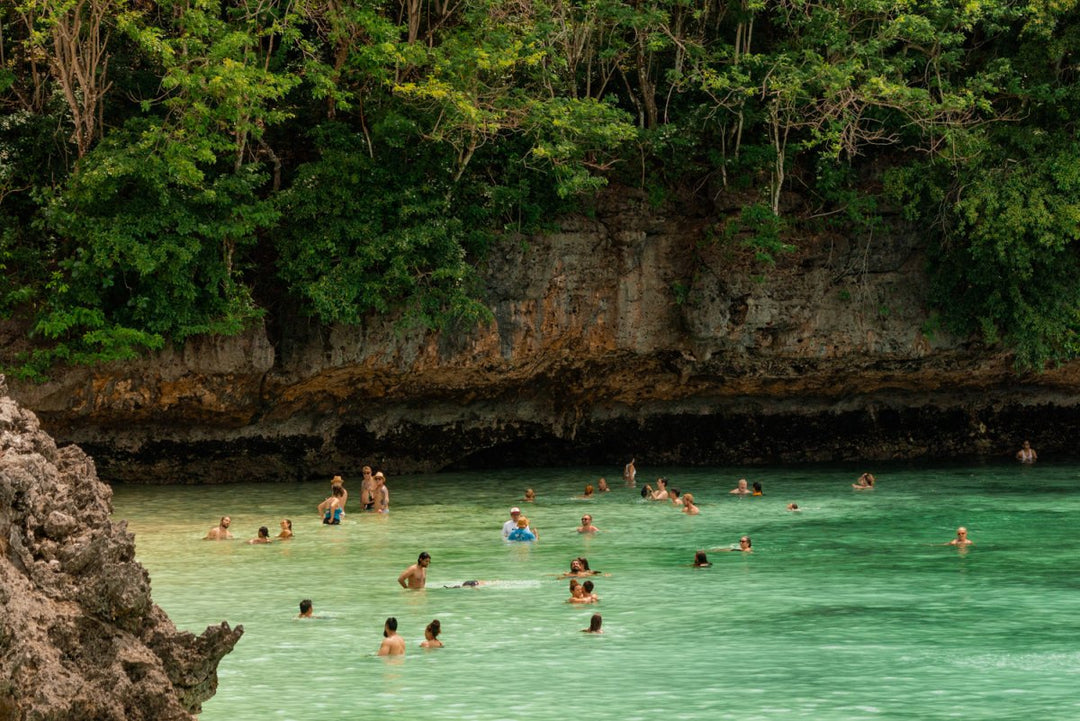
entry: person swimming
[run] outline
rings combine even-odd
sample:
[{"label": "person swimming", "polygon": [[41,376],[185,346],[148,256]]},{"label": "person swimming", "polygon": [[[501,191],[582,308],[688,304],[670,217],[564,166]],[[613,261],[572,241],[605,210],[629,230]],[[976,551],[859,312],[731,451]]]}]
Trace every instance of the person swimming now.
[{"label": "person swimming", "polygon": [[700,550],[695,553],[693,564],[694,567],[711,567],[712,563],[708,561],[706,552],[704,550]]},{"label": "person swimming", "polygon": [[599,634],[603,633],[602,628],[602,617],[600,613],[594,613],[591,618],[589,627],[581,631],[585,633]]},{"label": "person swimming", "polygon": [[423,648],[443,648],[443,643],[437,638],[441,632],[441,622],[437,619],[433,619],[425,628],[425,640],[419,644]]}]

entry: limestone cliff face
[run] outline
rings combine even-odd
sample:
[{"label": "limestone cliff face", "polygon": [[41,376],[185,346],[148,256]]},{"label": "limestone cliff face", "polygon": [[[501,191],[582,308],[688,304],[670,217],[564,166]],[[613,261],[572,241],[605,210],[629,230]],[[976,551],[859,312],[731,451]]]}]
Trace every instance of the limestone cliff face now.
[{"label": "limestone cliff face", "polygon": [[81,718],[120,721],[189,721],[216,689],[218,661],[231,650],[244,630],[210,626],[201,636],[179,631],[151,599],[149,575],[135,560],[134,538],[123,525],[110,522],[111,490],[96,477],[93,462],[76,446],[59,447],[41,430],[36,417],[8,397],[4,379],[0,375],[0,721],[70,721]]},{"label": "limestone cliff face", "polygon": [[106,478],[138,482],[205,482],[285,479],[354,471],[365,462],[398,471],[504,464],[623,463],[633,454],[649,463],[752,463],[1009,453],[1027,436],[1041,452],[1071,449],[1080,366],[1072,365],[1036,375],[1015,373],[1006,355],[992,355],[936,329],[926,306],[925,256],[916,228],[871,238],[819,237],[796,239],[799,249],[772,268],[759,267],[739,243],[710,243],[721,209],[650,208],[642,195],[621,188],[603,196],[594,216],[564,219],[558,232],[503,243],[485,270],[494,323],[467,333],[440,335],[403,332],[390,321],[363,328],[319,328],[297,319],[229,339],[198,339],[139,362],[94,369],[74,369],[47,386],[21,385],[13,391],[59,439],[81,443],[94,457]]}]

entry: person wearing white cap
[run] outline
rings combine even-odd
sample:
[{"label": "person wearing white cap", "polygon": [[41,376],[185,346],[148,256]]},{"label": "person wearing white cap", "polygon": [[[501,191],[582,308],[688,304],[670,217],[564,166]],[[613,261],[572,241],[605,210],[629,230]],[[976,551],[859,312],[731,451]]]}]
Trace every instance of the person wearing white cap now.
[{"label": "person wearing white cap", "polygon": [[[510,509],[510,520],[503,524],[502,535],[504,540],[507,540],[511,532],[518,528],[517,521],[521,514],[520,508],[515,506]],[[528,531],[529,531],[538,537],[538,532],[534,529],[526,527]]]}]

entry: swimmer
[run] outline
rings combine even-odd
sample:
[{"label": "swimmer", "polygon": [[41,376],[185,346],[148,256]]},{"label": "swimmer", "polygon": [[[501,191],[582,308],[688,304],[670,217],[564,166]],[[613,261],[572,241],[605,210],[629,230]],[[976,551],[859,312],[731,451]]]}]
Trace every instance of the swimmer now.
[{"label": "swimmer", "polygon": [[280,523],[281,530],[277,537],[279,540],[288,540],[293,538],[292,523],[290,519],[283,519]]},{"label": "swimmer", "polygon": [[348,491],[344,487],[344,479],[339,475],[335,475],[331,480],[331,487],[332,491],[335,486],[340,486],[344,495],[341,496],[340,505],[343,516],[345,512],[345,509],[348,498]]},{"label": "swimmer", "polygon": [[736,488],[732,489],[729,493],[739,495],[749,495],[751,492],[747,484],[747,480],[744,478],[738,481]]},{"label": "swimmer", "polygon": [[314,618],[313,611],[313,605],[311,599],[303,599],[299,605],[299,612],[297,618]]},{"label": "swimmer", "polygon": [[[502,533],[504,540],[508,540],[510,534],[517,529],[517,522],[521,515],[521,509],[515,506],[511,508],[509,512],[511,519],[505,522],[502,529]],[[538,537],[538,532],[534,529],[530,528],[526,526],[529,532]]]},{"label": "swimmer", "polygon": [[599,532],[599,529],[592,524],[592,515],[586,514],[581,517],[581,526],[577,528],[577,533],[588,533],[590,534]]},{"label": "swimmer", "polygon": [[736,552],[752,553],[752,544],[750,536],[744,536],[739,539],[738,549],[730,547],[722,548],[717,547],[709,550],[715,551],[726,552],[738,551]]},{"label": "swimmer", "polygon": [[584,490],[583,495],[577,498],[584,499],[591,499],[594,497],[595,487],[591,484],[587,484]]},{"label": "swimmer", "polygon": [[603,633],[601,626],[602,626],[602,618],[601,614],[597,613],[591,616],[589,628],[581,629],[583,633],[601,634]]},{"label": "swimmer", "polygon": [[587,596],[583,587],[576,579],[572,579],[569,586],[570,594],[570,598],[567,599],[567,603],[590,603],[591,599]]},{"label": "swimmer", "polygon": [[222,516],[219,522],[219,525],[209,530],[203,540],[232,540],[233,536],[228,530],[231,524],[231,518],[228,516]]},{"label": "swimmer", "polygon": [[448,586],[444,585],[443,588],[453,589],[462,588],[473,588],[485,585],[489,582],[485,581],[475,580],[467,580],[458,585]]},{"label": "swimmer", "polygon": [[257,537],[247,541],[248,544],[267,544],[271,543],[268,527],[263,526],[258,529],[258,533]]},{"label": "swimmer", "polygon": [[1025,440],[1022,444],[1022,448],[1017,452],[1016,457],[1017,460],[1023,463],[1034,463],[1037,459],[1037,453],[1031,446],[1029,441]]},{"label": "swimmer", "polygon": [[403,638],[397,634],[397,620],[394,616],[386,619],[383,633],[384,639],[381,643],[377,655],[382,656],[396,656],[405,654],[405,643]]},{"label": "swimmer", "polygon": [[680,489],[676,488],[672,488],[669,492],[669,498],[674,506],[682,506],[683,502],[682,493]]},{"label": "swimmer", "polygon": [[361,485],[361,502],[362,510],[367,511],[375,511],[375,490],[376,484],[372,474],[372,470],[370,466],[364,466],[362,470],[363,478]]},{"label": "swimmer", "polygon": [[692,493],[687,493],[682,496],[682,512],[688,515],[697,515],[700,513],[700,509],[694,504],[694,498]]},{"label": "swimmer", "polygon": [[796,512],[801,510],[796,502],[792,502],[786,505],[786,510]]},{"label": "swimmer", "polygon": [[519,516],[517,520],[517,527],[507,536],[507,540],[513,542],[522,542],[535,541],[537,536],[529,527],[529,522],[527,518],[523,516]]},{"label": "swimmer", "polygon": [[632,458],[630,462],[624,467],[623,476],[626,485],[631,487],[635,485],[636,474],[635,459]]},{"label": "swimmer", "polygon": [[963,547],[974,545],[974,542],[969,539],[967,535],[967,531],[966,527],[959,527],[956,533],[956,537],[944,545]]},{"label": "swimmer", "polygon": [[441,625],[439,620],[435,619],[426,626],[424,631],[425,635],[425,640],[420,643],[421,647],[426,649],[435,648],[443,648],[443,643],[437,638],[441,631]]},{"label": "swimmer", "polygon": [[525,492],[523,500],[525,502],[535,502],[535,492],[532,488],[528,488]]},{"label": "swimmer", "polygon": [[760,482],[755,481],[752,485],[752,496],[763,496],[763,492],[762,485]]},{"label": "swimmer", "polygon": [[708,561],[706,552],[704,550],[700,550],[695,553],[693,563],[693,567],[699,568],[702,567],[711,567],[712,563]]},{"label": "swimmer", "polygon": [[317,509],[322,515],[323,523],[329,525],[340,525],[342,516],[341,499],[344,494],[344,488],[339,485],[334,485],[330,496],[318,505]]},{"label": "swimmer", "polygon": [[659,477],[656,482],[657,487],[655,491],[647,484],[642,490],[642,497],[654,501],[668,500],[669,496],[668,487],[668,480],[663,477]]},{"label": "swimmer", "polygon": [[421,552],[416,563],[408,567],[405,571],[401,573],[398,579],[398,583],[404,588],[416,590],[425,588],[426,582],[426,569],[430,564],[431,556],[426,552]]},{"label": "swimmer", "polygon": [[605,478],[601,477],[598,482],[597,489],[600,492],[611,492],[607,482]]},{"label": "swimmer", "polygon": [[587,602],[594,603],[598,602],[599,598],[594,591],[594,583],[590,580],[586,580],[582,585],[583,597],[587,599]]},{"label": "swimmer", "polygon": [[583,577],[595,575],[599,575],[599,572],[590,569],[587,559],[583,557],[574,558],[570,563],[570,568],[569,572],[562,574],[562,578]]},{"label": "swimmer", "polygon": [[861,475],[855,484],[852,484],[852,487],[857,490],[869,490],[874,488],[876,480],[872,474],[866,472]]}]

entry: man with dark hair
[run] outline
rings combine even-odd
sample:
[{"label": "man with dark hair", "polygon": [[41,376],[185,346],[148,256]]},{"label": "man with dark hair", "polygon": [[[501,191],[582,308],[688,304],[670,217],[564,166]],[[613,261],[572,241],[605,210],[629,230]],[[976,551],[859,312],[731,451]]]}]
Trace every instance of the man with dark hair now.
[{"label": "man with dark hair", "polygon": [[398,581],[403,588],[414,589],[423,589],[426,584],[426,571],[431,559],[430,555],[426,552],[421,552],[416,563],[410,566],[399,576]]},{"label": "man with dark hair", "polygon": [[403,638],[397,634],[397,621],[395,617],[388,617],[385,623],[383,634],[384,638],[376,655],[383,656],[405,655],[405,643]]},{"label": "man with dark hair", "polygon": [[313,618],[313,605],[311,599],[305,599],[300,602],[299,607],[300,612],[298,618]]}]

